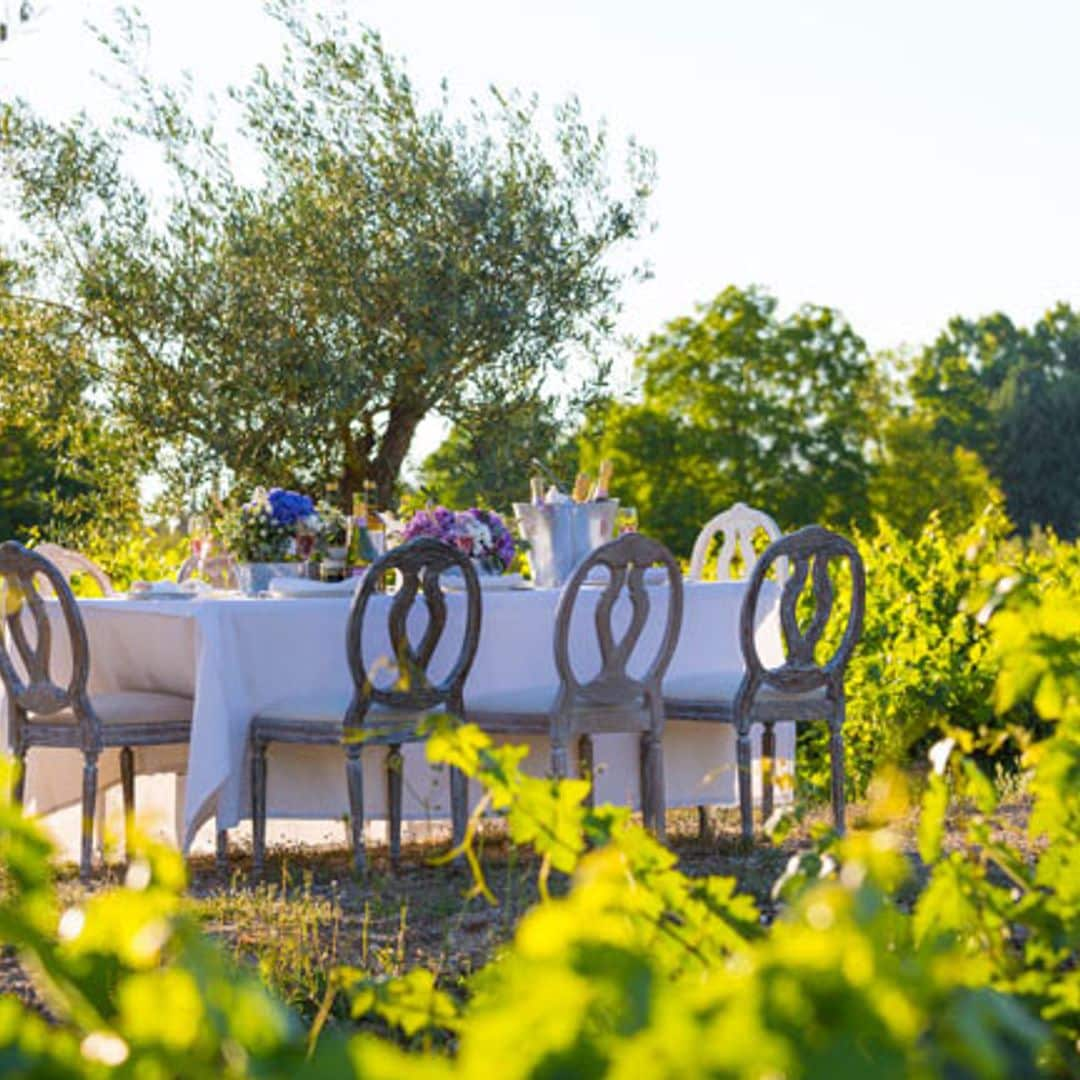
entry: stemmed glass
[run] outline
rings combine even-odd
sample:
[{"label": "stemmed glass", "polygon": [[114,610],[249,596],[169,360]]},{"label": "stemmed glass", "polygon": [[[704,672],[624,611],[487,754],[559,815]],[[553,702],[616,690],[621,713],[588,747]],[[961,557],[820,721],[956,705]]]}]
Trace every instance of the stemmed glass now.
[{"label": "stemmed glass", "polygon": [[210,520],[205,514],[194,514],[189,520],[188,526],[191,554],[196,560],[197,573],[200,578],[205,578],[205,568],[214,551],[214,542]]},{"label": "stemmed glass", "polygon": [[212,539],[210,533],[210,524],[208,518],[201,514],[194,514],[189,518],[188,527],[191,554],[202,562],[208,552],[208,548],[212,546]]}]

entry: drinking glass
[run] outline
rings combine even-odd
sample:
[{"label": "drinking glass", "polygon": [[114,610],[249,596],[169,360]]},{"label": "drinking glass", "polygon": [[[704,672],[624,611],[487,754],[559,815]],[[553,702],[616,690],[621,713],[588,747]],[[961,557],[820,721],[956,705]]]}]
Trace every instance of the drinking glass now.
[{"label": "drinking glass", "polygon": [[620,506],[616,514],[616,530],[618,535],[638,531],[638,513],[635,507],[625,506]]},{"label": "drinking glass", "polygon": [[196,514],[189,517],[188,528],[191,554],[200,560],[208,555],[212,544],[209,519],[205,515]]}]

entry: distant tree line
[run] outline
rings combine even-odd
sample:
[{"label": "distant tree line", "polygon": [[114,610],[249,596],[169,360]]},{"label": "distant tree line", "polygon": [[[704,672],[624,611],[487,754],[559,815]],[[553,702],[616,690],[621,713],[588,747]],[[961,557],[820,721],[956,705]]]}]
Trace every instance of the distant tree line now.
[{"label": "distant tree line", "polygon": [[[918,532],[931,510],[960,523],[990,499],[1002,498],[1017,529],[1050,527],[1068,538],[1080,533],[1080,315],[1063,302],[1027,329],[1002,314],[952,320],[936,340],[912,356],[873,355],[838,310],[810,303],[786,314],[765,288],[733,286],[653,334],[637,352],[633,393],[616,399],[609,390],[610,350],[625,279],[611,255],[642,234],[653,180],[652,154],[630,142],[623,167],[613,168],[605,130],[588,127],[575,101],[562,107],[546,130],[535,102],[496,93],[466,121],[452,118],[450,99],[427,107],[375,32],[340,19],[308,18],[298,0],[274,0],[267,6],[287,32],[285,55],[232,93],[242,120],[230,138],[200,112],[189,88],[155,84],[142,71],[145,26],[123,11],[115,38],[104,39],[129,90],[130,109],[105,128],[82,116],[53,125],[20,101],[7,104],[0,119],[0,168],[26,228],[0,258],[0,534],[76,530],[94,516],[122,529],[139,516],[138,479],[151,472],[164,480],[173,506],[263,482],[351,493],[372,481],[383,504],[393,504],[404,489],[403,467],[421,421],[437,415],[452,424],[448,440],[421,466],[423,487],[446,504],[507,506],[526,495],[535,460],[564,484],[609,457],[616,466],[615,494],[638,507],[643,526],[686,554],[701,521],[736,499],[762,506],[787,527],[818,521],[869,526],[878,512],[907,533]],[[169,183],[149,189],[127,167],[133,150],[154,151]],[[243,139],[259,167],[254,178],[237,174],[232,139]]]}]

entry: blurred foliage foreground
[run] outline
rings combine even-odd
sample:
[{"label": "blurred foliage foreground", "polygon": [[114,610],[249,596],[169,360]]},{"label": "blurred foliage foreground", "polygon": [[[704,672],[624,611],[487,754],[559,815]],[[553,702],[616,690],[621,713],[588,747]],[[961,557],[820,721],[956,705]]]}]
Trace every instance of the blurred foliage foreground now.
[{"label": "blurred foliage foreground", "polygon": [[[286,1076],[435,1077],[461,1075],[612,1077],[661,1076],[1078,1076],[1080,1002],[1080,588],[1059,575],[998,581],[981,615],[993,670],[992,707],[1002,716],[1027,703],[1045,727],[1043,738],[1025,738],[1023,765],[1031,773],[1033,856],[1027,859],[995,839],[996,789],[973,759],[983,736],[958,728],[932,748],[917,840],[929,877],[913,907],[897,897],[912,868],[891,825],[907,812],[909,795],[902,773],[885,771],[874,777],[867,820],[844,839],[822,834],[815,848],[794,857],[779,885],[780,916],[766,928],[752,900],[725,878],[687,878],[672,855],[619,809],[584,807],[585,781],[532,779],[519,771],[523,748],[495,747],[474,727],[436,729],[427,745],[433,762],[458,765],[482,784],[487,794],[473,821],[489,807],[505,815],[513,844],[532,846],[542,861],[539,902],[523,919],[509,948],[461,987],[443,987],[427,969],[378,980],[344,967],[332,973],[326,1000],[309,1031],[249,970],[238,970],[202,932],[181,894],[186,876],[178,854],[147,847],[129,866],[125,883],[61,911],[42,830],[7,801],[0,805],[0,934],[42,985],[53,1025],[10,996],[0,1000],[0,1071],[9,1076]],[[325,1022],[340,994],[361,1026],[351,1032]],[[462,850],[482,894],[486,888],[470,831]],[[550,873],[570,875],[570,888],[556,899],[546,889]]]}]

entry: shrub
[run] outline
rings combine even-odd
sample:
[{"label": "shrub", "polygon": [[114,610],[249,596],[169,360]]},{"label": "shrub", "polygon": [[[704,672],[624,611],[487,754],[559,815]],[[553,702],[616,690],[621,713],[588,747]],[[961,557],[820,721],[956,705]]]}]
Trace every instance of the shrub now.
[{"label": "shrub", "polygon": [[[1000,718],[990,704],[996,669],[988,648],[988,629],[979,616],[988,583],[999,579],[1048,574],[1078,560],[1076,547],[1047,536],[1031,546],[1010,537],[1013,528],[999,507],[991,504],[970,528],[952,536],[933,513],[921,533],[911,539],[880,518],[875,535],[856,537],[866,567],[867,601],[863,636],[848,668],[846,742],[848,779],[854,795],[862,794],[881,761],[922,761],[927,748],[947,730],[963,729],[981,737],[1015,724],[1037,730],[1037,720],[1031,709],[1021,702]],[[822,728],[809,726],[800,731],[799,782],[805,793],[816,796],[828,790],[827,735]],[[982,761],[992,758],[1014,769],[1018,753],[1012,743],[980,738],[977,751]]]}]

